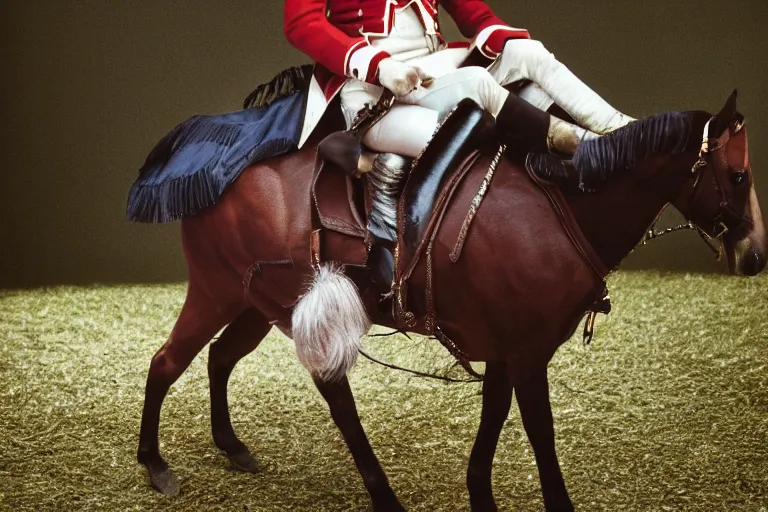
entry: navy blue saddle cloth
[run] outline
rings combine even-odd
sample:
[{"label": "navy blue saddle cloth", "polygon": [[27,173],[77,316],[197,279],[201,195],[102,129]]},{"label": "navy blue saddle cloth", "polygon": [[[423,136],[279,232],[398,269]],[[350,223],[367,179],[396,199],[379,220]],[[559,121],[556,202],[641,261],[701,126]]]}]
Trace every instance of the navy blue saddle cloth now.
[{"label": "navy blue saddle cloth", "polygon": [[193,215],[214,204],[229,185],[233,183],[245,168],[260,161],[297,150],[306,104],[306,93],[312,72],[312,65],[286,69],[268,83],[258,87],[245,101],[244,110],[224,114],[195,116],[177,126],[158,143],[148,156],[129,192],[126,214],[130,221],[164,223]]}]

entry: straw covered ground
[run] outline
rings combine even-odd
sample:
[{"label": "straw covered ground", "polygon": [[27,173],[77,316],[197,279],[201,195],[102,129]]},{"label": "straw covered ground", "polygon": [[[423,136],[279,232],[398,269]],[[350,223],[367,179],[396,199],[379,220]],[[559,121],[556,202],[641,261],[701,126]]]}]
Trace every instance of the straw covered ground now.
[{"label": "straw covered ground", "polygon": [[[234,473],[213,446],[210,434],[205,352],[172,389],[164,407],[161,428],[162,451],[181,479],[183,493],[170,499],[151,492],[135,455],[145,376],[150,358],[166,337],[184,298],[184,285],[63,288],[0,292],[0,507],[10,510],[241,510],[262,511],[299,510],[335,511],[369,510],[368,499],[355,468],[323,402],[295,358],[291,343],[275,331],[234,372],[229,394],[235,428],[260,461],[260,474]],[[578,511],[768,511],[768,277],[754,278],[627,272],[610,278],[615,313],[599,320],[595,341],[588,352],[576,338],[561,348],[550,366],[551,389],[559,452],[567,484]],[[463,475],[480,416],[479,384],[450,384],[408,376],[361,361],[351,379],[364,425],[396,492],[410,511],[451,511],[468,509]],[[494,473],[495,493],[502,510],[542,510],[536,466],[515,409],[501,438]],[[421,369],[444,369],[452,362],[435,341],[397,337],[364,340],[370,352],[390,361]]]}]

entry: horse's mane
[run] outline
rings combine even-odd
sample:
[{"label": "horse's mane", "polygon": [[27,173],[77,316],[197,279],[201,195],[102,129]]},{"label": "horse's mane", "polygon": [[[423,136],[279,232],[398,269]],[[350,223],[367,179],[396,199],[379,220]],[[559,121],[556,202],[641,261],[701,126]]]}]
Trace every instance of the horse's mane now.
[{"label": "horse's mane", "polygon": [[279,73],[269,82],[258,86],[252,93],[248,95],[244,101],[243,108],[246,109],[255,107],[259,108],[267,106],[281,98],[299,91],[305,90],[311,79],[314,65],[304,65],[285,69]]},{"label": "horse's mane", "polygon": [[657,154],[678,154],[686,150],[692,138],[692,128],[694,124],[695,113],[670,111],[635,121],[617,130],[596,139],[582,142],[577,149],[572,160],[574,167],[581,172],[588,172],[602,181],[615,172],[632,168],[639,162]]}]

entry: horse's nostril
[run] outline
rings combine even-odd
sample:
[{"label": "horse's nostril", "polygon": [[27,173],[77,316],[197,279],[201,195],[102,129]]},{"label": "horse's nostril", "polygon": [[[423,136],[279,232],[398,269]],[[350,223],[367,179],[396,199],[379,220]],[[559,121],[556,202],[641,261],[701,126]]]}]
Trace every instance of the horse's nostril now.
[{"label": "horse's nostril", "polygon": [[752,248],[742,259],[741,269],[743,274],[750,276],[756,275],[762,271],[765,266],[766,260],[763,256],[753,249]]}]

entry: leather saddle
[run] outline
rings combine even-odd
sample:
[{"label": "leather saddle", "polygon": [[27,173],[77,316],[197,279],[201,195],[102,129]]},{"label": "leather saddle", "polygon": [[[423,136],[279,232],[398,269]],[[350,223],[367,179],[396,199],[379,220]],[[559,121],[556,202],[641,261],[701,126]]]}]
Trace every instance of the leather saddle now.
[{"label": "leather saddle", "polygon": [[[347,132],[338,132],[328,136],[336,139],[330,144],[320,142],[312,190],[316,222],[314,233],[314,259],[318,261],[335,261],[348,265],[361,267],[387,265],[398,267],[389,269],[388,274],[372,268],[375,275],[389,275],[384,292],[389,292],[395,276],[405,274],[416,265],[426,243],[426,236],[436,221],[434,214],[444,202],[453,177],[475,150],[490,140],[495,140],[493,117],[470,99],[461,101],[444,120],[429,145],[409,169],[404,169],[397,208],[397,238],[389,243],[384,243],[384,250],[390,253],[386,258],[377,252],[381,244],[380,229],[370,214],[376,192],[373,173],[363,174],[361,180],[351,176],[358,169],[349,162],[356,162],[360,151],[359,139]],[[337,153],[328,155],[329,148]]]},{"label": "leather saddle", "polygon": [[[407,304],[409,295],[408,282],[423,255],[428,252],[431,237],[436,232],[455,191],[481,153],[500,148],[493,117],[470,99],[461,101],[444,120],[430,143],[404,176],[402,190],[397,206],[397,239],[393,250],[395,257],[392,285],[393,315],[401,327],[412,328],[417,321]],[[351,176],[348,169],[342,169],[333,164],[333,158],[326,160],[318,155],[312,190],[316,225],[314,233],[317,261],[336,261],[350,266],[367,267],[375,238],[368,223],[371,210],[373,189],[365,174],[361,180]],[[601,280],[608,273],[577,225],[563,195],[557,186],[542,179],[532,166],[529,158],[526,166],[530,179],[540,187],[560,219],[562,227]],[[428,332],[439,332],[428,298],[431,290],[420,290],[414,297],[418,305],[416,310],[425,311],[424,326]]]},{"label": "leather saddle", "polygon": [[[312,185],[313,218],[313,259],[317,261],[334,261],[352,266],[367,267],[369,255],[376,241],[381,239],[380,230],[370,217],[375,191],[370,179],[358,171],[357,163],[363,149],[361,139],[365,132],[387,113],[396,99],[386,91],[378,103],[362,110],[350,130],[344,130],[339,108],[329,108],[326,112],[339,112],[337,116],[323,123],[317,128],[327,134],[319,144]],[[469,98],[460,102],[444,120],[428,146],[416,161],[404,171],[401,186],[402,194],[397,206],[397,239],[388,244],[387,250],[401,255],[399,263],[416,258],[424,245],[423,238],[440,194],[461,163],[476,148],[491,141],[496,142],[493,117]],[[520,81],[506,87],[515,95],[531,82]],[[470,60],[463,65],[473,65]]]}]

